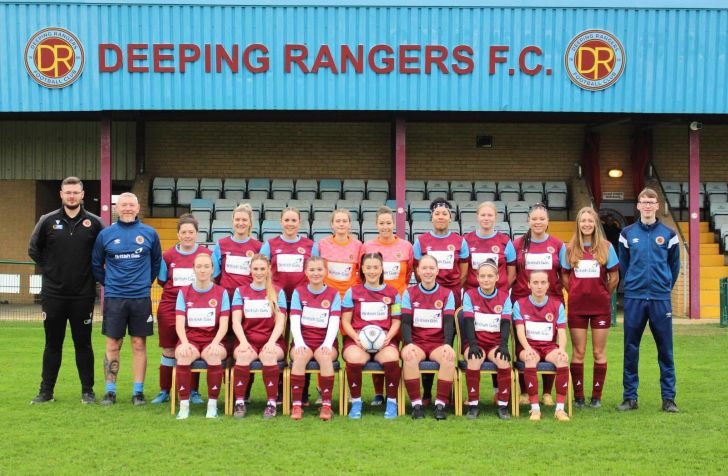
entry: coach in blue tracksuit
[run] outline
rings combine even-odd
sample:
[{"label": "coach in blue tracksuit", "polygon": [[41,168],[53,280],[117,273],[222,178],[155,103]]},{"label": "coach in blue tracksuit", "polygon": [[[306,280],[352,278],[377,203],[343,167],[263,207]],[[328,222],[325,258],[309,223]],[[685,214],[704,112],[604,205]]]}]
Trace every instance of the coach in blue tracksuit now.
[{"label": "coach in blue tracksuit", "polygon": [[116,381],[119,369],[119,355],[124,336],[128,332],[131,337],[133,385],[132,402],[135,406],[147,403],[143,394],[143,387],[147,361],[146,337],[153,334],[153,323],[150,293],[150,287],[159,274],[162,253],[159,237],[152,227],[142,224],[137,217],[140,207],[137,197],[130,193],[122,193],[115,206],[120,219],[111,226],[101,231],[97,237],[92,254],[92,268],[94,276],[104,287],[104,299],[102,332],[106,337],[106,351],[104,359],[104,371],[106,383],[106,392],[100,404],[109,405],[116,403]]},{"label": "coach in blue tracksuit", "polygon": [[621,411],[635,410],[639,407],[637,402],[639,351],[640,341],[648,321],[657,347],[662,398],[662,410],[668,412],[678,412],[675,402],[675,372],[673,354],[671,291],[678,278],[680,266],[679,257],[679,241],[675,231],[658,221],[656,215],[659,205],[657,193],[647,187],[639,194],[637,206],[640,216],[638,221],[622,230],[619,239],[620,272],[624,281],[624,339],[623,402],[616,408]]}]

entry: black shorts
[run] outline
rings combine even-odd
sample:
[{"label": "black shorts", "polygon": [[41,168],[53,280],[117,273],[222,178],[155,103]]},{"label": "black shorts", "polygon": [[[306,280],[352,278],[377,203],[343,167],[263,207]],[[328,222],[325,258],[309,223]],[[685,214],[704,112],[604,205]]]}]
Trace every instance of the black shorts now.
[{"label": "black shorts", "polygon": [[122,298],[106,297],[104,301],[102,328],[102,334],[108,337],[116,339],[121,339],[126,335],[127,327],[130,336],[139,337],[144,337],[153,335],[153,322],[151,300],[149,297],[143,298]]}]

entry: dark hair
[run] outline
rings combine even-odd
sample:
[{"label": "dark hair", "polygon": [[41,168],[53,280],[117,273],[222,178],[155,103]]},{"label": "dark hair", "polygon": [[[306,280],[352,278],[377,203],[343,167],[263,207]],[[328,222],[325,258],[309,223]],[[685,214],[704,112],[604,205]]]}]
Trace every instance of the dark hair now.
[{"label": "dark hair", "polygon": [[[521,244],[521,251],[524,253],[528,252],[529,250],[532,238],[532,233],[529,225],[529,228],[523,237]],[[539,209],[544,210],[547,214],[548,219],[548,210],[545,204],[541,202],[537,202],[530,206],[528,214],[529,218],[530,218],[532,211]]]},{"label": "dark hair", "polygon": [[430,205],[430,211],[433,212],[437,208],[443,207],[446,208],[452,215],[452,206],[450,202],[444,198],[442,197],[438,197],[433,200],[432,201]]},{"label": "dark hair", "polygon": [[80,185],[83,190],[83,183],[80,178],[73,176],[69,176],[64,179],[61,184],[61,188],[66,185]]},{"label": "dark hair", "polygon": [[481,262],[476,271],[480,271],[480,269],[487,266],[493,268],[495,271],[496,275],[499,275],[498,265],[495,260],[496,259],[490,258],[488,258]]},{"label": "dark hair", "polygon": [[[366,253],[361,256],[359,270],[359,275],[362,283],[366,283],[366,278],[363,272],[363,264],[365,260],[370,259],[378,259],[383,266],[383,255],[379,252],[374,252],[372,253]],[[384,283],[384,274],[382,269],[379,279],[379,283],[380,285]]]},{"label": "dark hair", "polygon": [[197,219],[193,215],[189,213],[185,213],[179,217],[177,225],[177,231],[180,231],[182,225],[187,224],[192,224],[196,231],[200,231],[198,229],[199,223]]}]

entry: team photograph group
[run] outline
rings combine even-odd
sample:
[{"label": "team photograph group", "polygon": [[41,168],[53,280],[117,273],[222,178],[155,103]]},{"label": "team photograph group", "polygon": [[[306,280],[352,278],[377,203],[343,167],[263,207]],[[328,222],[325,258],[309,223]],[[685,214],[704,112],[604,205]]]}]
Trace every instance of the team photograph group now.
[{"label": "team photograph group", "polygon": [[[569,398],[577,408],[601,409],[604,385],[618,385],[618,376],[608,373],[607,343],[612,322],[612,297],[621,283],[624,294],[624,355],[620,412],[638,410],[640,342],[648,324],[657,348],[663,412],[678,412],[672,336],[671,292],[681,269],[677,234],[658,219],[659,195],[647,187],[636,198],[636,222],[623,228],[615,245],[606,238],[597,210],[587,206],[577,211],[572,238],[566,243],[549,234],[549,210],[543,203],[533,203],[528,212],[528,232],[514,239],[496,229],[498,212],[492,201],[479,204],[476,230],[463,235],[448,230],[454,209],[444,197],[430,202],[431,230],[416,237],[412,243],[396,235],[394,211],[384,205],[376,213],[377,236],[363,243],[351,233],[352,217],[348,209],[333,210],[330,235],[315,242],[301,233],[301,213],[293,207],[281,211],[281,234],[262,242],[251,236],[254,212],[243,200],[232,213],[231,234],[208,246],[198,242],[198,222],[191,213],[177,219],[177,244],[164,251],[156,230],[142,222],[138,197],[124,192],[116,200],[117,221],[108,225],[84,208],[84,187],[80,178],[66,177],[60,187],[60,208],[41,216],[30,238],[28,253],[42,272],[42,314],[45,337],[40,388],[31,404],[53,403],[67,323],[71,330],[83,404],[173,404],[178,397],[177,419],[189,419],[192,405],[206,405],[206,418],[218,418],[218,399],[224,387],[231,389],[232,417],[247,418],[252,385],[263,385],[266,401],[262,418],[276,418],[285,392],[290,393],[290,419],[299,420],[318,403],[318,417],[324,421],[334,418],[335,376],[344,379],[348,419],[362,419],[364,377],[371,378],[375,397],[366,404],[382,408],[385,420],[399,417],[404,397],[411,403],[411,418],[445,420],[462,398],[465,418],[475,420],[492,400],[496,418],[507,420],[513,416],[511,403],[529,405],[529,420],[539,421],[547,408],[557,421],[570,421]],[[103,390],[97,397],[92,329],[98,284],[102,288]],[[147,400],[148,348],[154,335],[161,351],[155,396]],[[116,387],[120,372],[131,372],[133,386],[130,393]],[[154,313],[150,289],[156,281],[163,289]],[[120,361],[122,344],[129,335],[131,363]],[[207,396],[200,394],[200,364],[205,368]],[[586,352],[592,352],[593,367],[585,370]],[[481,386],[481,374],[486,367],[494,369]],[[481,396],[481,388],[492,388],[492,395]],[[467,388],[462,395],[453,386]]]}]

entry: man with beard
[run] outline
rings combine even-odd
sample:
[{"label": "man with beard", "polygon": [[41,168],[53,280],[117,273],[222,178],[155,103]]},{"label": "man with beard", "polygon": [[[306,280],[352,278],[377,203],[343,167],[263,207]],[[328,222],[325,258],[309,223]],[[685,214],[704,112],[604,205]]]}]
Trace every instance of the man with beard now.
[{"label": "man with beard", "polygon": [[28,254],[42,270],[42,311],[45,339],[42,368],[42,377],[39,393],[30,403],[37,404],[54,401],[54,390],[62,359],[62,351],[67,325],[69,321],[75,349],[76,364],[81,382],[81,403],[92,404],[96,402],[94,391],[94,357],[91,338],[92,322],[96,288],[91,268],[91,253],[97,236],[104,227],[102,220],[97,216],[85,210],[82,204],[84,193],[82,181],[76,177],[68,177],[62,181],[60,193],[62,208],[41,216],[30,238]]}]

